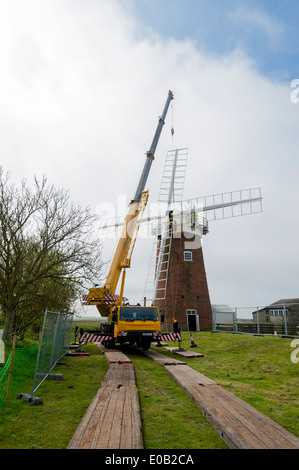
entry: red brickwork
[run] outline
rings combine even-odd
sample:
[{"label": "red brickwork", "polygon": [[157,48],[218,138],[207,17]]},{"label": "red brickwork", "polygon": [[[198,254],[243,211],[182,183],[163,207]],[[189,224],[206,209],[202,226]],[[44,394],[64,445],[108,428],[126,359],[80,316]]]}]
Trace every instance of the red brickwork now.
[{"label": "red brickwork", "polygon": [[[212,328],[212,312],[204,263],[202,248],[198,238],[198,244],[199,248],[186,248],[185,241],[190,242],[190,238],[184,238],[182,234],[181,238],[172,238],[172,240],[165,300],[156,300],[155,303],[165,317],[165,323],[162,330],[171,330],[175,318],[179,323],[179,327],[185,330],[188,329],[187,324],[187,309],[196,310],[199,318],[199,325],[200,329]],[[192,251],[192,261],[184,261],[184,251]]]}]

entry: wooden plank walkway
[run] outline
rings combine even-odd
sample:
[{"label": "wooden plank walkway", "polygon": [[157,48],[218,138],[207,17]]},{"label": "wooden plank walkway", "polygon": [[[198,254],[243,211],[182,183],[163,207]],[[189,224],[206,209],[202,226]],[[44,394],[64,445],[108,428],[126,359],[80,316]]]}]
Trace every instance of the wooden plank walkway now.
[{"label": "wooden plank walkway", "polygon": [[107,359],[110,364],[114,363],[121,364],[132,364],[132,361],[125,355],[120,351],[116,350],[106,350],[104,353]]},{"label": "wooden plank walkway", "polygon": [[204,355],[200,353],[198,353],[194,351],[190,351],[185,349],[181,349],[176,347],[165,347],[164,349],[166,350],[182,356],[186,358],[193,358],[204,357]]},{"label": "wooden plank walkway", "polygon": [[169,363],[169,358],[165,361],[164,356],[154,351],[143,351],[149,357],[162,365],[165,369],[172,377],[190,397],[209,421],[228,446],[229,448],[240,449],[299,449],[299,439],[276,423],[249,405],[221,387],[214,381],[196,371],[184,363]]},{"label": "wooden plank walkway", "polygon": [[68,446],[68,449],[143,449],[143,443],[139,404],[138,393],[135,380],[135,374],[133,366],[130,360],[123,354],[119,351],[109,350],[105,350],[101,345],[97,345],[107,358],[109,362],[109,368],[101,385],[98,391],[82,419],[75,433]]},{"label": "wooden plank walkway", "polygon": [[142,352],[145,354],[157,363],[164,366],[165,365],[174,365],[179,364],[183,365],[187,363],[181,361],[174,358],[171,358],[165,355],[161,354],[149,349],[149,350]]}]

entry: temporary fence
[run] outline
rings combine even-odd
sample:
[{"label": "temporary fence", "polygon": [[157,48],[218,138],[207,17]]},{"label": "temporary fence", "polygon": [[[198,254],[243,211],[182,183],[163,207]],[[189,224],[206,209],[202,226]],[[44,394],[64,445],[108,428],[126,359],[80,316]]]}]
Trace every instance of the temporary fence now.
[{"label": "temporary fence", "polygon": [[71,336],[73,315],[67,315],[46,310],[44,320],[43,327],[40,340],[35,372],[32,389],[32,396],[37,389],[49,375],[56,364],[69,350]]},{"label": "temporary fence", "polygon": [[231,308],[225,305],[212,305],[212,318],[213,316],[212,328],[213,332],[221,331],[222,332],[243,333],[258,334],[281,335],[293,335],[298,334],[299,328],[299,303],[294,302],[290,304],[276,303],[268,306],[256,307],[241,307]]}]

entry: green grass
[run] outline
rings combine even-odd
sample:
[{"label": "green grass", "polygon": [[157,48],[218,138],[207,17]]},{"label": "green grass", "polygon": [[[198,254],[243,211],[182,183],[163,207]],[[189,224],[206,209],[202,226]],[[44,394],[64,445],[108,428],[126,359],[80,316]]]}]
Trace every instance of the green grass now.
[{"label": "green grass", "polygon": [[[196,350],[205,354],[203,359],[188,359],[188,364],[196,370],[214,380],[222,386],[263,413],[294,434],[299,438],[299,363],[295,364],[291,362],[291,339],[269,336],[258,336],[221,333],[200,332],[192,335],[197,346]],[[190,340],[187,334],[181,345],[190,350]]]},{"label": "green grass", "polygon": [[[205,354],[203,358],[187,360],[187,364],[215,381],[299,437],[299,398],[298,394],[299,380],[299,365],[291,362],[291,339],[205,332],[193,333],[194,340],[198,347],[194,350]],[[90,357],[66,357],[62,360],[68,365],[56,366],[53,372],[63,374],[63,381],[45,381],[35,394],[43,399],[43,405],[35,407],[12,397],[8,405],[0,411],[0,449],[62,449],[66,448],[86,410],[103,380],[108,367],[107,359],[92,344],[83,347],[91,353]],[[143,356],[130,354],[134,365],[140,400],[141,415],[145,448],[150,449],[215,449],[226,448],[225,444],[189,398],[160,365]],[[184,332],[182,346],[190,350],[190,336]],[[31,393],[32,381],[29,380],[20,392]],[[161,348],[156,348],[158,352],[174,356]],[[88,328],[94,328],[95,324],[89,321]],[[86,329],[86,325],[80,322],[78,326]]]},{"label": "green grass", "polygon": [[[88,357],[66,357],[62,359],[67,365],[58,365],[53,369],[54,373],[63,374],[63,381],[44,381],[34,395],[43,399],[43,406],[33,406],[19,399],[11,398],[8,405],[0,412],[0,449],[65,449],[69,442],[92,399],[96,393],[104,377],[108,367],[107,361],[91,343],[83,349],[92,354]],[[19,392],[31,394],[32,380],[29,380]]]},{"label": "green grass", "polygon": [[149,358],[134,354],[133,355],[127,354],[133,361],[139,395],[144,443],[145,449],[215,449],[226,448],[225,444],[199,410],[185,393],[164,370],[162,366],[155,363]]}]

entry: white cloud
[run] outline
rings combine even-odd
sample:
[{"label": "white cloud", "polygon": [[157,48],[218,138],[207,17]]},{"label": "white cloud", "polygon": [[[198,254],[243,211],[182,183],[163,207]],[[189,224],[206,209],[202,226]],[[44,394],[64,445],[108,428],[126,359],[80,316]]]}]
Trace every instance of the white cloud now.
[{"label": "white cloud", "polygon": [[255,7],[251,9],[243,7],[240,7],[233,12],[229,14],[229,17],[233,19],[237,23],[246,28],[252,30],[259,30],[263,32],[272,44],[277,44],[281,39],[284,34],[285,30],[283,23],[276,18],[263,11],[263,9]]},{"label": "white cloud", "polygon": [[[273,82],[257,73],[251,61],[238,50],[228,56],[215,58],[198,51],[191,41],[162,40],[158,35],[143,37],[130,12],[117,0],[44,2],[16,0],[0,4],[0,87],[1,163],[17,178],[46,174],[54,184],[68,188],[76,201],[95,207],[101,203],[117,204],[118,195],[126,195],[128,203],[135,192],[138,179],[169,89],[174,90],[173,119],[175,127],[174,146],[190,148],[184,198],[261,186],[264,198],[264,212],[258,215],[210,223],[210,232],[204,240],[204,250],[212,303],[227,303],[231,306],[268,303],[278,298],[298,296],[298,251],[296,237],[298,230],[298,123],[299,106],[290,102],[290,88]],[[127,276],[127,296],[136,302],[142,296],[152,241],[138,240],[132,260],[132,267]],[[156,202],[166,153],[172,145],[170,132],[172,113],[170,109],[149,178],[150,200]]]}]

